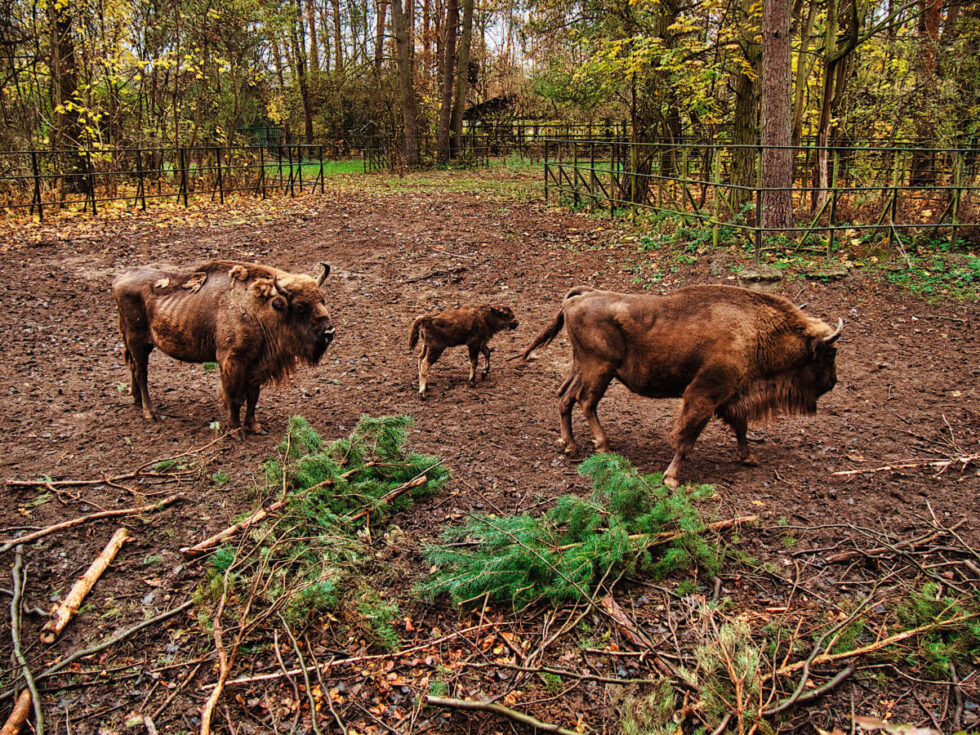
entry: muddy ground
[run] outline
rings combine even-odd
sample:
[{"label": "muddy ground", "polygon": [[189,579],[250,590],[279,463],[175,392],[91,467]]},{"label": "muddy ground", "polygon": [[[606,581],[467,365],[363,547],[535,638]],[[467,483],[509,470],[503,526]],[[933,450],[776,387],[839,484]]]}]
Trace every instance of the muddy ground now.
[{"label": "muddy ground", "polygon": [[[3,539],[92,511],[131,507],[156,493],[181,492],[183,501],[130,525],[134,536],[86,601],[85,610],[51,649],[35,642],[43,618],[28,613],[21,632],[35,668],[185,600],[201,580],[207,562],[182,560],[178,549],[222,528],[256,504],[252,480],[294,414],[304,415],[325,439],[348,434],[363,413],[413,415],[412,448],[442,457],[455,476],[448,489],[395,520],[407,539],[390,561],[396,572],[377,581],[415,623],[402,637],[406,647],[474,621],[444,602],[428,607],[410,597],[409,587],[425,570],[418,548],[472,511],[540,511],[557,495],[589,489],[555,445],[558,434],[555,392],[571,360],[564,335],[526,367],[504,359],[526,344],[554,313],[564,292],[577,283],[624,291],[639,291],[631,266],[657,261],[666,276],[654,290],[696,283],[735,283],[735,254],[705,253],[691,266],[666,253],[645,253],[609,222],[526,202],[468,192],[395,191],[338,189],[320,197],[216,209],[7,227],[0,265],[6,287],[0,293],[1,478],[100,478],[211,442],[220,414],[216,373],[152,354],[149,387],[165,420],[146,424],[132,405],[109,285],[114,275],[133,264],[221,258],[261,261],[291,270],[311,270],[318,260],[332,264],[328,301],[338,336],[320,367],[301,369],[287,385],[263,391],[258,414],[270,435],[220,443],[207,450],[201,475],[133,495],[104,483],[61,491],[7,486],[0,518]],[[718,487],[708,511],[722,518],[758,513],[762,523],[744,530],[741,548],[793,580],[795,568],[804,590],[743,570],[722,576],[723,588],[758,626],[788,601],[819,616],[875,578],[876,564],[847,569],[795,551],[863,541],[848,524],[907,538],[929,529],[929,505],[942,525],[958,523],[964,543],[980,548],[980,480],[975,465],[936,475],[925,468],[837,477],[834,472],[977,452],[980,435],[980,308],[975,304],[928,303],[857,271],[844,280],[825,283],[801,278],[781,282],[779,290],[828,322],[844,317],[836,389],[822,398],[817,417],[785,418],[758,428],[757,468],[738,465],[731,436],[717,421],[709,425],[684,468],[684,479]],[[44,682],[48,732],[122,732],[137,712],[154,711],[193,668],[175,665],[209,655],[210,637],[184,614],[76,665],[77,677]],[[786,721],[785,729],[841,724],[851,711],[949,727],[979,700],[977,672],[958,671],[966,681],[957,698],[948,686],[916,683],[885,668],[858,678]],[[492,372],[474,388],[467,385],[465,352],[450,350],[432,370],[431,397],[422,404],[416,394],[415,358],[407,346],[409,325],[420,314],[474,301],[512,305],[522,326],[495,339]],[[662,471],[672,455],[667,436],[678,402],[641,400],[615,384],[598,408],[614,449],[646,472]],[[84,570],[119,522],[103,521],[56,533],[24,549],[29,569],[25,606],[45,608]],[[581,721],[590,732],[617,732],[619,688],[585,680],[557,694],[526,680],[508,703],[566,727]],[[392,705],[366,713],[347,702],[340,715],[352,731],[523,732],[506,718],[427,709],[409,718],[413,691],[396,692]],[[228,692],[214,724],[222,731],[271,732],[267,698],[293,695],[287,686]],[[193,731],[215,666],[208,658],[155,723],[161,732]],[[583,655],[572,634],[557,645],[553,660],[608,676],[644,676],[653,670],[637,658]],[[621,604],[656,631],[660,594],[637,580],[625,583]],[[506,694],[514,671],[492,677],[484,670],[454,682],[454,696]],[[522,637],[540,639],[545,609],[516,614],[503,608],[498,619]],[[369,673],[350,669],[336,675],[348,691]],[[786,526],[797,526],[795,549],[782,542]],[[3,587],[9,587],[12,552],[5,553]],[[345,654],[372,653],[368,645],[351,643]],[[588,430],[576,409],[575,432],[586,439]],[[219,470],[232,478],[220,487],[210,479]],[[712,595],[710,581],[699,579],[701,597]],[[339,731],[327,711],[320,727]],[[364,688],[366,710],[378,689]],[[8,659],[2,687],[11,682]],[[161,656],[176,666],[160,670]]]}]

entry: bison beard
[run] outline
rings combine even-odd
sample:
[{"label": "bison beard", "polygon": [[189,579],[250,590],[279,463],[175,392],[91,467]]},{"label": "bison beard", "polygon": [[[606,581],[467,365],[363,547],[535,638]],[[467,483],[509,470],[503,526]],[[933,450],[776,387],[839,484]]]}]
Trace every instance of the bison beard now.
[{"label": "bison beard", "polygon": [[727,286],[692,286],[663,297],[622,294],[578,287],[567,294],[557,315],[523,353],[524,360],[536,349],[551,342],[565,325],[573,351],[572,371],[558,391],[561,433],[559,443],[570,454],[577,452],[571,429],[571,406],[577,400],[588,422],[597,451],[608,452],[608,442],[595,410],[613,377],[618,379],[632,392],[655,398],[679,397],[684,400],[670,437],[677,450],[663,477],[666,485],[676,488],[681,464],[711,416],[718,416],[734,430],[741,462],[754,464],[746,438],[748,422],[783,413],[815,413],[817,398],[836,384],[835,343],[842,331],[842,320],[835,329],[807,315],[784,298]]},{"label": "bison beard", "polygon": [[148,420],[158,419],[146,386],[148,358],[154,347],[177,360],[198,363],[216,361],[220,367],[221,391],[229,428],[240,429],[240,408],[245,404],[245,431],[261,434],[262,428],[255,418],[255,408],[261,387],[268,382],[281,380],[294,371],[298,362],[314,365],[321,359],[334,335],[320,286],[330,271],[325,263],[318,279],[265,266],[231,261],[210,261],[187,267],[150,266],[131,269],[113,281],[113,294],[117,303],[126,364],[130,367],[133,400]]}]

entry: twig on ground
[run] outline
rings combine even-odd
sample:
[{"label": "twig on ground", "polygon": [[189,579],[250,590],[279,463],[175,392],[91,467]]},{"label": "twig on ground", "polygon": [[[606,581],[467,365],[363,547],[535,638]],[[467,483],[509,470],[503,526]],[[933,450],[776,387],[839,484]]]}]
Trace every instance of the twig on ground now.
[{"label": "twig on ground", "polygon": [[5,540],[0,547],[0,553],[4,553],[16,545],[32,542],[38,539],[56,532],[92,521],[109,518],[132,515],[159,510],[182,498],[180,495],[172,495],[164,499],[154,503],[134,508],[98,512],[59,523],[38,531],[18,538]]},{"label": "twig on ground", "polygon": [[[482,625],[472,626],[432,641],[407,649],[389,654],[376,654],[360,656],[327,662],[319,665],[324,672],[336,667],[353,664],[371,660],[392,659],[399,658],[421,650],[435,646],[474,631],[494,627],[496,623],[488,623]],[[294,669],[284,672],[264,674],[230,680],[226,682],[226,687],[276,680],[281,678],[295,676],[302,673],[302,669]],[[209,685],[201,688],[207,690],[215,685]]]},{"label": "twig on ground", "polygon": [[306,693],[310,707],[311,723],[313,730],[317,735],[321,735],[316,712],[316,704],[312,693],[308,671],[303,657],[296,639],[291,630],[287,622],[280,612],[276,612],[283,626],[285,631],[291,642],[303,675]]},{"label": "twig on ground", "polygon": [[803,694],[801,689],[797,689],[792,696],[780,701],[778,705],[769,708],[763,711],[763,715],[771,716],[779,713],[794,705],[806,703],[822,696],[836,687],[854,673],[856,666],[852,663],[846,667],[826,683]]},{"label": "twig on ground", "polygon": [[559,733],[561,735],[581,735],[575,731],[564,728],[554,724],[544,722],[534,717],[497,704],[474,700],[449,698],[426,695],[427,704],[443,707],[469,710],[486,711],[501,715],[534,728],[543,732]]},{"label": "twig on ground", "polygon": [[21,691],[12,711],[0,731],[0,735],[18,735],[31,710],[31,706],[33,700],[30,689],[26,688]]},{"label": "twig on ground", "polygon": [[42,629],[40,639],[47,644],[53,644],[57,638],[77,612],[82,602],[102,574],[113,560],[124,543],[130,539],[128,529],[123,527],[116,531],[85,573],[75,583],[68,594],[54,612]]},{"label": "twig on ground", "polygon": [[941,460],[910,460],[878,467],[834,472],[834,476],[848,476],[889,471],[896,471],[926,467],[937,469],[941,474],[955,464],[961,464],[963,470],[970,464],[980,460],[980,454],[972,454],[952,457]]},{"label": "twig on ground", "polygon": [[[54,664],[35,677],[36,680],[45,679],[57,673],[77,660],[99,652],[123,640],[144,628],[154,625],[185,610],[193,605],[193,601],[189,600],[178,606],[117,633],[100,643],[88,648],[76,651],[60,661]],[[0,694],[0,701],[6,700],[15,694],[15,690],[8,690]]]},{"label": "twig on ground", "polygon": [[[13,592],[10,605],[11,635],[14,659],[19,666],[24,679],[30,703],[32,703],[35,716],[35,734],[43,735],[44,729],[43,713],[35,681],[21,649],[20,622],[20,606],[26,575],[22,576],[23,554],[23,547],[19,544],[15,550],[15,562],[12,570]],[[18,733],[27,717],[28,712],[22,692],[13,712],[3,728],[2,733]]]},{"label": "twig on ground", "polygon": [[151,714],[151,719],[156,720],[166,709],[184,688],[196,675],[205,661],[200,661],[192,670],[175,688],[168,696],[166,700]]},{"label": "twig on ground", "polygon": [[230,526],[200,542],[190,547],[184,547],[180,549],[181,553],[188,556],[194,556],[206,552],[229,537],[263,520],[272,513],[284,507],[287,502],[286,498],[282,498],[265,508],[260,508],[247,518]]},{"label": "twig on ground", "polygon": [[913,550],[936,540],[949,530],[954,530],[965,523],[965,518],[949,529],[938,529],[915,539],[900,541],[892,545],[883,545],[864,551],[856,549],[846,550],[824,558],[827,563],[834,563],[848,560],[862,556],[873,556],[887,553],[891,551]]}]

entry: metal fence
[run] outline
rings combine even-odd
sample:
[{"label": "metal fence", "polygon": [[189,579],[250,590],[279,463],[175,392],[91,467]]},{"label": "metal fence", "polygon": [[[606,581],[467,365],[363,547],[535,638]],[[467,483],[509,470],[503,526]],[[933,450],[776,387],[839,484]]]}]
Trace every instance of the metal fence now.
[{"label": "metal fence", "polygon": [[[660,142],[645,143],[572,137],[544,140],[544,186],[546,199],[555,196],[575,206],[631,211],[648,210],[678,217],[711,230],[712,242],[740,236],[753,242],[757,257],[766,246],[805,248],[832,253],[843,236],[865,240],[885,240],[900,247],[909,235],[980,243],[980,147],[926,148],[919,146],[864,147],[860,146],[824,147],[813,145],[791,147],[793,162],[793,186],[780,189],[762,185],[762,146]],[[762,209],[767,192],[790,191],[794,217],[790,227],[763,227]]]},{"label": "metal fence", "polygon": [[365,173],[389,169],[412,168],[430,168],[442,165],[461,167],[488,166],[491,153],[488,136],[483,134],[464,133],[457,144],[450,149],[440,147],[437,137],[426,133],[418,135],[414,151],[414,161],[409,160],[408,151],[403,137],[376,136],[365,139],[363,147],[364,169]]},{"label": "metal fence", "polygon": [[123,202],[132,207],[146,209],[148,201],[172,199],[186,206],[197,197],[223,202],[226,195],[239,192],[264,198],[274,195],[290,196],[324,189],[324,164],[330,160],[323,145],[276,145],[272,146],[216,146],[172,147],[0,152],[0,208],[9,212],[35,214],[41,219],[59,211],[78,208],[96,215],[103,204]]}]

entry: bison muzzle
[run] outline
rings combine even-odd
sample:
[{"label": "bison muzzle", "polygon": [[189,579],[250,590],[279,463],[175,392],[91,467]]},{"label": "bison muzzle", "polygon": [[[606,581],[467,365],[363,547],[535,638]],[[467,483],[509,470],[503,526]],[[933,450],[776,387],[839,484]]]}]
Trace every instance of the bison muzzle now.
[{"label": "bison muzzle", "polygon": [[217,362],[220,369],[221,391],[229,429],[240,429],[240,407],[246,406],[244,429],[251,433],[263,433],[255,417],[255,406],[263,384],[284,379],[301,363],[316,365],[335,336],[321,287],[331,268],[322,262],[319,278],[291,273],[262,265],[227,261],[210,261],[186,267],[170,266],[149,266],[130,269],[115,279],[112,288],[119,312],[119,327],[123,338],[125,360],[131,371],[131,396],[147,420],[158,419],[146,386],[148,358],[154,347],[177,360],[194,363]]},{"label": "bison muzzle", "polygon": [[596,407],[614,377],[634,393],[653,398],[681,397],[683,401],[671,435],[676,451],[663,477],[666,485],[677,488],[680,465],[713,415],[723,419],[735,432],[739,460],[754,465],[746,437],[748,422],[781,413],[815,413],[817,398],[833,388],[836,382],[836,344],[844,324],[839,320],[836,329],[805,314],[785,298],[728,286],[690,286],[665,296],[631,295],[579,287],[568,292],[556,317],[523,353],[524,360],[535,349],[552,341],[565,325],[573,352],[572,371],[559,390],[560,443],[570,455],[577,451],[571,428],[571,406],[577,400],[592,431],[597,452],[609,451],[608,441],[596,413]]}]

